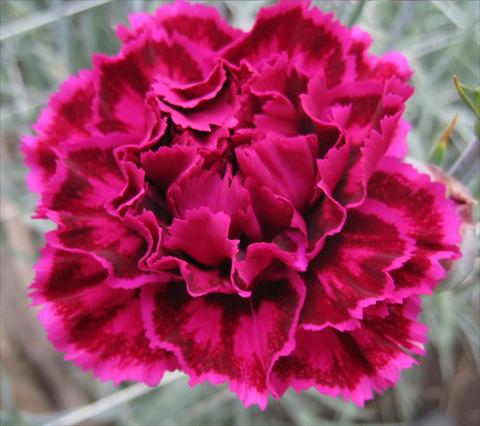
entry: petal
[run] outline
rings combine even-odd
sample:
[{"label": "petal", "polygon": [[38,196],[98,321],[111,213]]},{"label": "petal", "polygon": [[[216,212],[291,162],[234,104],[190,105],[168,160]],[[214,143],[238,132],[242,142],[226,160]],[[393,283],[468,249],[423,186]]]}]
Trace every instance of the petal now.
[{"label": "petal", "polygon": [[28,184],[33,191],[42,192],[49,180],[55,172],[57,156],[55,150],[59,145],[76,142],[90,136],[88,126],[93,120],[92,106],[94,94],[93,77],[90,71],[83,70],[76,76],[71,77],[61,85],[59,91],[50,98],[48,106],[42,113],[37,122],[33,127],[37,135],[23,138],[22,143],[22,150],[25,156],[25,161],[31,170],[28,179]]},{"label": "petal", "polygon": [[175,218],[171,226],[168,228],[169,236],[163,245],[170,250],[180,251],[190,256],[196,261],[208,266],[218,266],[223,262],[232,258],[235,254],[237,250],[237,241],[228,239],[230,223],[230,219],[228,215],[222,212],[213,213],[207,208],[203,207],[196,210],[188,210],[184,219]]},{"label": "petal", "polygon": [[[381,131],[381,123],[388,117],[403,112],[405,105],[405,101],[412,95],[413,91],[412,87],[404,84],[398,79],[392,79],[385,82],[378,80],[371,80],[359,82],[353,81],[338,86],[327,92],[324,104],[329,106],[330,110],[339,106],[348,107],[349,109],[348,119],[343,126],[348,133],[353,143],[357,144],[361,144],[366,137],[368,137],[371,130]],[[312,117],[318,119],[319,112],[311,108],[309,109],[316,114]],[[328,109],[319,108],[325,116]],[[405,140],[402,139],[396,143],[402,142],[405,146]]]},{"label": "petal", "polygon": [[150,77],[147,70],[142,67],[142,63],[138,59],[137,51],[131,50],[125,55],[111,58],[101,55],[93,56],[93,62],[96,79],[96,92],[95,109],[98,115],[95,126],[101,133],[106,134],[113,132],[120,132],[132,134],[141,137],[146,129],[146,113],[144,99],[150,85]]},{"label": "petal", "polygon": [[301,317],[301,321],[302,327],[306,330],[314,330],[319,331],[330,327],[342,331],[352,330],[359,327],[361,323],[359,319],[352,316],[346,305],[339,302],[336,297],[328,293],[321,282],[314,276],[306,279],[307,285],[307,297]]},{"label": "petal", "polygon": [[90,288],[104,284],[109,272],[90,255],[86,253],[75,253],[64,250],[56,249],[48,245],[42,249],[42,256],[35,268],[36,272],[35,280],[30,287],[31,292],[30,295],[35,305],[47,302],[53,302],[59,300],[72,298]]},{"label": "petal", "polygon": [[152,84],[156,75],[162,75],[172,80],[182,83],[189,83],[203,80],[203,68],[196,59],[190,47],[177,38],[168,41],[164,38],[154,39],[146,36],[126,45],[118,56],[110,58],[102,55],[96,55],[93,59],[97,95],[95,101],[95,107],[98,116],[96,126],[102,133],[123,132],[143,136],[146,130],[146,95]]},{"label": "petal", "polygon": [[357,80],[375,79],[385,81],[393,77],[400,78],[404,83],[411,77],[412,73],[407,61],[404,56],[397,52],[388,52],[380,57],[368,54],[368,49],[371,44],[371,38],[369,34],[354,26],[351,31],[352,42],[349,51],[355,58]]},{"label": "petal", "polygon": [[134,288],[153,281],[158,281],[159,277],[155,274],[143,272],[139,267],[140,262],[148,251],[148,243],[132,225],[127,226],[128,222],[106,215],[102,216],[98,215],[88,219],[80,218],[63,218],[64,225],[46,235],[47,242],[56,247],[68,249],[77,252],[90,254],[109,271],[110,278],[109,283],[115,287]]},{"label": "petal", "polygon": [[50,210],[50,216],[55,212],[62,214],[68,214],[78,216],[86,216],[104,210],[104,206],[121,192],[125,184],[125,179],[119,167],[114,154],[114,149],[123,145],[135,144],[137,139],[129,136],[119,135],[111,135],[107,137],[98,137],[84,140],[64,147],[61,157],[57,164],[58,169],[49,186],[42,196],[41,208]]},{"label": "petal", "polygon": [[310,264],[310,274],[307,280],[309,293],[302,316],[302,322],[308,329],[321,329],[329,325],[343,329],[357,323],[351,319],[361,319],[363,308],[392,296],[394,282],[388,272],[400,267],[410,258],[414,248],[414,242],[405,234],[405,224],[401,215],[377,202],[366,202],[359,208],[349,210],[345,224],[341,232],[327,239],[325,245],[317,256]]},{"label": "petal", "polygon": [[427,341],[427,327],[423,324],[416,321],[421,311],[421,299],[416,296],[411,296],[402,300],[402,304],[384,304],[384,306],[380,306],[377,312],[369,308],[367,310],[365,323],[379,334],[385,336],[404,350],[412,354],[421,355],[425,355],[425,350],[424,345]]},{"label": "petal", "polygon": [[262,113],[255,114],[253,121],[255,127],[261,131],[275,133],[286,136],[295,136],[299,133],[298,128],[298,115],[293,106],[285,97],[280,97],[267,101],[263,106]]},{"label": "petal", "polygon": [[299,29],[303,23],[304,6],[299,2],[283,2],[271,8],[262,8],[257,15],[256,21],[252,29],[226,50],[225,56],[231,63],[238,64],[241,60],[247,59],[253,66],[263,59],[267,59],[271,54],[283,51],[288,51],[291,47],[292,41],[297,39],[293,36]]},{"label": "petal", "polygon": [[374,81],[362,82],[364,83],[354,82],[350,82],[336,88],[329,92],[327,104],[332,105],[338,104],[342,105],[351,104],[350,114],[346,126],[349,127],[357,126],[359,127],[370,124],[379,117],[379,107],[381,107],[381,103],[384,86],[382,82]]},{"label": "petal", "polygon": [[342,229],[346,216],[346,210],[334,197],[334,192],[341,179],[347,165],[350,147],[347,143],[333,148],[328,151],[325,158],[316,160],[318,174],[317,179],[319,180],[314,191],[314,196],[310,207],[305,214],[305,218],[308,235],[309,247],[308,259],[316,256],[323,245],[325,238],[338,232]]},{"label": "petal", "polygon": [[161,98],[163,102],[169,105],[174,105],[180,108],[187,109],[191,109],[196,107],[203,102],[213,99],[218,95],[224,86],[227,78],[227,74],[222,61],[218,61],[207,76],[201,81],[189,84],[179,84],[161,76],[156,77],[156,81],[152,86],[153,92]]},{"label": "petal", "polygon": [[86,255],[51,248],[47,246],[44,250],[44,256],[37,268],[34,301],[44,304],[39,316],[42,323],[47,331],[49,338],[58,350],[66,353],[65,359],[70,360],[85,370],[93,370],[94,374],[102,380],[111,380],[116,384],[128,380],[137,380],[153,386],[158,384],[165,371],[177,368],[176,358],[170,352],[158,348],[154,349],[150,348],[141,317],[139,299],[133,291],[111,289],[108,285],[105,270],[92,258]]},{"label": "petal", "polygon": [[404,56],[397,52],[388,52],[380,57],[368,54],[368,49],[372,41],[370,35],[354,25],[351,31],[352,42],[350,46],[349,53],[355,56],[355,64],[357,79],[362,80],[373,79],[385,81],[393,77],[400,78],[401,81],[406,82],[412,75],[412,71],[408,65],[408,63]]},{"label": "petal", "polygon": [[228,195],[224,199],[224,203],[223,210],[228,212],[232,220],[231,229],[231,234],[236,238],[242,238],[242,233],[252,242],[261,240],[261,235],[262,231],[253,206],[252,205],[252,198],[250,193],[242,181],[238,176],[234,176],[230,188]]},{"label": "petal", "polygon": [[166,197],[169,208],[175,217],[184,218],[188,210],[204,207],[208,207],[212,212],[216,212],[220,210],[219,205],[226,197],[226,193],[228,189],[228,179],[222,179],[221,171],[217,165],[210,167],[204,167],[204,164],[196,164],[169,188]]},{"label": "petal", "polygon": [[416,248],[411,259],[400,268],[392,272],[398,295],[403,296],[411,294],[419,294],[430,293],[438,282],[444,277],[445,272],[439,261],[443,259],[452,259],[459,256],[458,245],[460,241],[460,220],[456,212],[454,204],[445,198],[445,185],[438,183],[432,183],[428,176],[417,172],[412,166],[405,164],[394,158],[385,157],[380,164],[378,170],[373,174],[368,187],[368,198],[399,212],[405,218],[404,232],[415,241]]},{"label": "petal", "polygon": [[231,262],[224,262],[218,267],[210,269],[206,269],[198,267],[190,263],[182,262],[180,270],[186,284],[188,293],[192,296],[197,297],[210,293],[224,293],[228,294],[235,293],[236,290],[233,286],[230,279],[231,269]]},{"label": "petal", "polygon": [[155,24],[154,19],[151,14],[144,12],[137,12],[128,14],[128,20],[130,24],[130,28],[123,24],[119,24],[116,29],[117,35],[121,42],[125,44],[129,42],[133,41],[139,38],[146,32],[150,31],[155,28]]},{"label": "petal", "polygon": [[319,331],[309,331],[301,329],[296,333],[296,348],[291,355],[280,358],[275,365],[269,378],[269,384],[275,396],[280,397],[290,385],[298,392],[313,386],[320,392],[332,396],[340,395],[346,400],[351,400],[362,407],[365,400],[373,399],[373,391],[380,392],[396,383],[399,378],[399,371],[415,364],[415,360],[405,353],[404,349],[414,349],[417,353],[425,341],[425,327],[415,322],[415,313],[412,317],[412,302],[408,301],[403,305],[388,305],[388,317],[382,318],[374,317],[363,322],[361,327],[352,331],[342,332],[329,328]]},{"label": "petal", "polygon": [[[143,210],[140,214],[134,216],[129,213],[123,219],[123,225],[129,227],[131,231],[135,231],[144,241],[143,247],[145,247],[144,254],[140,257],[141,251],[132,255],[132,266],[135,261],[137,268],[131,267],[139,275],[133,279],[120,279],[114,275],[110,281],[110,286],[117,288],[136,288],[153,281],[158,282],[166,282],[175,277],[179,276],[176,270],[173,269],[179,265],[175,263],[165,268],[151,268],[151,259],[158,255],[162,250],[161,245],[164,231],[159,225],[157,216],[151,211],[147,210]],[[143,273],[139,271],[154,272],[153,274]]]},{"label": "petal", "polygon": [[332,15],[326,15],[317,9],[307,10],[306,2],[290,2],[286,1],[272,7],[261,9],[254,26],[250,32],[229,47],[225,53],[225,58],[231,62],[237,64],[242,60],[246,60],[257,66],[273,54],[285,51],[306,73],[313,74],[318,68],[326,70],[327,86],[333,86],[341,82],[349,73],[354,64],[347,56],[348,44],[348,30],[337,22],[332,20]]},{"label": "petal", "polygon": [[309,80],[306,93],[300,95],[301,106],[304,112],[313,120],[322,121],[324,112],[328,105],[327,100],[327,88],[324,74],[321,70]]},{"label": "petal", "polygon": [[379,58],[372,56],[371,59],[371,63],[372,73],[375,78],[384,79],[386,80],[392,77],[399,77],[403,81],[409,80],[412,75],[412,71],[409,66],[407,59],[400,52],[387,52]]},{"label": "petal", "polygon": [[154,279],[152,275],[139,271],[138,264],[148,249],[148,244],[132,223],[136,220],[132,218],[126,219],[110,215],[106,209],[107,204],[115,200],[125,187],[125,181],[114,155],[114,148],[137,139],[125,136],[111,135],[107,137],[96,138],[69,146],[58,165],[58,170],[42,199],[42,208],[46,216],[60,225],[58,229],[47,234],[47,238],[54,247],[71,249],[75,251],[91,253],[110,273],[110,283],[120,286],[137,286]]},{"label": "petal", "polygon": [[169,114],[174,123],[183,128],[206,132],[212,131],[212,126],[222,126],[226,128],[234,127],[237,123],[235,116],[237,109],[237,97],[234,85],[230,83],[218,87],[219,93],[214,98],[211,94],[204,96],[211,99],[204,99],[197,107],[191,109],[178,107],[159,100],[159,108],[164,112]]},{"label": "petal", "polygon": [[171,147],[161,147],[155,151],[148,151],[141,154],[140,161],[142,167],[146,174],[147,179],[151,180],[157,188],[164,194],[168,188],[194,161],[196,154],[196,149],[193,147],[176,145]]},{"label": "petal", "polygon": [[231,172],[227,171],[222,177],[222,167],[217,164],[215,164],[210,167],[203,162],[194,166],[178,180],[175,184],[171,186],[167,194],[167,201],[170,209],[176,217],[184,218],[188,210],[197,209],[201,207],[208,207],[213,213],[222,210],[223,204],[227,196],[232,177]]},{"label": "petal", "polygon": [[317,255],[323,245],[326,237],[333,235],[341,231],[346,218],[346,209],[333,199],[321,183],[317,186],[325,193],[307,213],[305,221],[306,223],[308,239],[308,260]]},{"label": "petal", "polygon": [[249,90],[256,96],[271,96],[286,95],[288,91],[287,91],[289,67],[289,60],[288,55],[284,52],[277,55],[272,55],[267,62],[263,63],[258,72],[254,74],[248,81]]},{"label": "petal", "polygon": [[328,152],[325,158],[317,161],[319,174],[324,183],[319,187],[341,206],[349,208],[361,205],[365,199],[368,180],[382,158],[388,150],[398,133],[398,123],[400,119],[400,112],[392,116],[387,116],[380,120],[379,131],[372,129],[361,145],[354,144],[348,136],[343,144],[335,146]]},{"label": "petal", "polygon": [[[231,273],[235,260],[224,262],[216,267],[207,267],[203,265],[197,266],[191,260],[188,262],[169,254],[167,249],[162,247],[147,258],[146,262],[149,270],[160,272],[161,277],[168,276],[170,281],[175,280],[184,280],[188,294],[194,297],[204,296],[209,293],[222,293],[229,294],[239,292],[232,283],[231,278]],[[167,282],[162,277],[161,282]]]},{"label": "petal", "polygon": [[301,211],[312,195],[313,191],[316,172],[314,159],[318,151],[316,138],[312,135],[302,136],[291,138],[284,138],[272,135],[262,140],[254,142],[252,146],[241,146],[235,150],[236,156],[240,169],[244,176],[252,179],[259,185],[269,188],[272,192],[289,200],[297,209]]},{"label": "petal", "polygon": [[253,240],[259,240],[261,236],[260,227],[252,207],[251,196],[238,177],[232,175],[230,168],[223,170],[221,165],[196,164],[170,187],[167,196],[167,202],[171,211],[179,218],[184,218],[188,210],[206,207],[212,212],[225,212],[231,219],[229,234],[230,238],[241,238],[243,233]]},{"label": "petal", "polygon": [[187,2],[177,2],[173,4],[164,6],[159,9],[155,17],[157,21],[169,34],[176,33],[183,35],[199,46],[216,51],[222,48],[230,43],[241,35],[242,31],[230,27],[220,15],[216,7],[210,7],[200,4],[190,4]]},{"label": "petal", "polygon": [[[284,198],[273,193],[269,188],[261,186],[251,179],[246,179],[246,186],[250,194],[252,206],[256,216],[264,240],[269,241],[273,239],[276,235],[289,228],[292,222],[294,216],[295,210],[292,204]],[[275,210],[275,215],[270,214]]]},{"label": "petal", "polygon": [[349,54],[354,56],[355,60],[355,73],[358,80],[368,79],[370,71],[368,49],[372,43],[372,39],[369,33],[362,31],[358,26],[353,26],[350,33],[351,39],[351,44],[349,50]]},{"label": "petal", "polygon": [[304,284],[297,274],[290,272],[285,276],[269,281],[259,283],[250,298],[243,298],[236,295],[212,294],[202,297],[191,298],[186,292],[182,283],[176,282],[167,285],[149,286],[142,289],[142,312],[148,335],[155,347],[167,348],[175,353],[180,361],[183,371],[190,375],[192,386],[209,379],[214,385],[228,380],[232,391],[237,393],[245,405],[258,404],[263,410],[266,406],[268,395],[266,377],[272,365],[279,356],[290,353],[294,346],[293,336],[298,319],[298,313],[304,299]]},{"label": "petal", "polygon": [[295,136],[299,134],[300,122],[300,117],[297,111],[298,97],[306,87],[306,78],[298,73],[296,69],[292,67],[287,54],[283,53],[278,55],[273,55],[261,67],[258,73],[254,74],[248,81],[248,92],[251,92],[250,97],[244,95],[243,102],[251,102],[252,112],[259,111],[248,120],[245,116],[243,125],[249,126],[253,122],[256,128],[262,131],[275,133],[287,136]]},{"label": "petal", "polygon": [[305,254],[306,252],[306,243],[305,235],[301,232],[293,229],[278,234],[271,243],[262,242],[250,244],[247,249],[243,259],[236,262],[234,266],[235,273],[234,277],[237,281],[237,287],[241,288],[242,295],[249,295],[251,290],[254,285],[257,278],[270,267],[278,267],[280,262],[293,270],[301,272],[305,272],[308,266]]}]

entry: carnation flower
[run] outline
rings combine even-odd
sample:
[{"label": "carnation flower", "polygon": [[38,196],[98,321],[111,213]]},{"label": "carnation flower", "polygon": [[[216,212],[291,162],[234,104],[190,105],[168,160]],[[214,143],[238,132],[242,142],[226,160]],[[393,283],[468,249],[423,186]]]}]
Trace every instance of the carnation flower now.
[{"label": "carnation flower", "polygon": [[298,391],[313,387],[322,393],[362,404],[398,381],[400,371],[415,364],[413,354],[423,354],[427,330],[416,319],[420,309],[419,295],[430,293],[444,274],[441,263],[459,256],[459,223],[454,204],[445,198],[445,187],[403,162],[409,124],[402,119],[405,102],[414,92],[408,82],[411,72],[405,59],[396,52],[377,57],[368,53],[371,37],[357,28],[349,29],[306,2],[288,1],[261,10],[252,29],[246,33],[230,27],[213,8],[181,2],[161,7],[154,16],[139,12],[130,16],[130,27],[120,26],[117,33],[124,45],[116,56],[94,55],[92,68],[68,79],[53,96],[34,127],[36,135],[23,138],[30,188],[42,194],[36,217],[54,221],[58,228],[48,233],[31,292],[34,304],[43,306],[39,317],[55,347],[81,368],[117,384],[128,379],[158,385],[165,371],[178,369],[190,377],[190,384],[227,382],[246,406],[256,404],[265,409],[269,394],[278,399],[290,386]]}]

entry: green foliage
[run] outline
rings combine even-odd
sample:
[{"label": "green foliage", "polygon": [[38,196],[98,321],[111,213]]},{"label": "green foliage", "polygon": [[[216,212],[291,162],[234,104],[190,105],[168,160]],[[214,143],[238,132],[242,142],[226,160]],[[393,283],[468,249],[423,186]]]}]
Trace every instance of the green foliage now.
[{"label": "green foliage", "polygon": [[454,76],[453,79],[458,92],[465,104],[472,110],[475,115],[477,119],[475,128],[477,137],[480,137],[480,85],[474,89],[468,87],[460,82],[457,76]]},{"label": "green foliage", "polygon": [[468,87],[460,82],[457,76],[454,76],[453,79],[458,92],[465,103],[474,113],[479,120],[480,118],[480,87],[473,89]]}]

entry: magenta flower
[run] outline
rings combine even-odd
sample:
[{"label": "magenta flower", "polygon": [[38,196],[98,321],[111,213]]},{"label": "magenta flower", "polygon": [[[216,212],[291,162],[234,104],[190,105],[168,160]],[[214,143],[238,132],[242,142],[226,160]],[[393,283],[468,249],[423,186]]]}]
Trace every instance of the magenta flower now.
[{"label": "magenta flower", "polygon": [[405,59],[397,52],[378,57],[369,54],[370,37],[356,28],[350,30],[305,2],[287,1],[260,11],[253,29],[247,33],[229,27],[213,8],[183,3],[162,6],[153,17],[143,13],[131,15],[131,28],[120,26],[117,32],[124,45],[117,56],[94,55],[93,68],[65,81],[35,125],[36,136],[26,137],[23,142],[31,189],[41,194],[37,217],[51,219],[59,226],[48,235],[32,288],[33,303],[44,306],[39,316],[55,347],[84,370],[91,369],[101,380],[134,380],[157,385],[165,371],[178,369],[190,376],[190,384],[227,382],[245,405],[257,404],[264,409],[269,395],[279,398],[290,386],[298,391],[311,387],[331,396],[339,395],[360,405],[398,380],[399,371],[416,363],[411,354],[422,354],[426,329],[415,320],[420,309],[419,294],[429,294],[445,273],[440,262],[459,257],[459,221],[453,203],[445,198],[445,188],[403,162],[408,124],[402,119],[405,103],[414,90],[407,83],[411,73]]}]

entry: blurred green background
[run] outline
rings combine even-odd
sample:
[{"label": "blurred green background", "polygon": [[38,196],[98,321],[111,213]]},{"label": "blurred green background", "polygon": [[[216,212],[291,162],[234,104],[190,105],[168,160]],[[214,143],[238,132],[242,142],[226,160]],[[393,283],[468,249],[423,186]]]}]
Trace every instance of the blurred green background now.
[{"label": "blurred green background", "polygon": [[[126,384],[120,388],[96,380],[62,360],[62,355],[55,352],[38,323],[26,297],[27,287],[33,276],[33,268],[43,244],[42,234],[52,227],[49,223],[30,220],[37,200],[25,187],[25,169],[19,150],[19,136],[27,133],[50,95],[69,74],[90,66],[92,52],[116,53],[119,45],[114,33],[115,23],[126,22],[128,13],[141,10],[153,11],[163,2],[140,0],[0,0],[1,64],[0,78],[1,108],[0,170],[1,174],[1,267],[0,350],[1,360],[0,423],[7,426],[47,424],[136,425],[338,425],[361,424],[480,425],[480,361],[479,300],[478,205],[475,209],[475,223],[465,226],[464,258],[455,265],[434,296],[424,298],[424,320],[430,328],[427,355],[418,366],[404,373],[397,387],[368,404],[365,409],[309,391],[299,395],[291,391],[280,401],[272,401],[265,413],[253,408],[246,410],[225,387],[198,386],[190,390],[185,377],[173,374],[159,388],[148,388],[140,384]],[[411,160],[426,163],[434,161],[464,183],[475,198],[479,198],[479,144],[475,137],[475,117],[460,99],[452,80],[454,74],[472,88],[480,85],[480,2],[476,0],[450,1],[346,1],[314,1],[322,10],[331,11],[346,25],[358,24],[374,37],[373,50],[377,54],[398,49],[408,58],[414,71],[415,96],[409,101],[406,115],[412,126],[409,138]],[[249,30],[259,8],[271,2],[264,1],[210,1],[235,26]],[[435,154],[441,134],[458,112],[459,118],[448,140],[445,156],[441,161]]]}]

